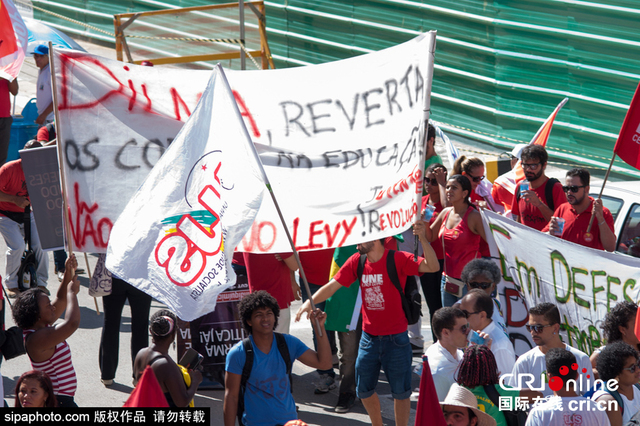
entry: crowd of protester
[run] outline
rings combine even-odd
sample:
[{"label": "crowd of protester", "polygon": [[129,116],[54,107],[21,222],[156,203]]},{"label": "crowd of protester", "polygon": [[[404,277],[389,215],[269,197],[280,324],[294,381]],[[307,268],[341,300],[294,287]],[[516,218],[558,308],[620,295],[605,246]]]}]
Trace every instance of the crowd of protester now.
[{"label": "crowd of protester", "polygon": [[[435,130],[429,125],[422,209],[429,210],[429,217],[415,222],[412,233],[420,240],[423,257],[396,250],[399,244],[394,237],[357,244],[352,255],[332,274],[333,249],[307,253],[300,257],[309,285],[309,293],[294,275],[299,268],[292,253],[235,255],[233,266],[246,273],[251,293],[239,302],[242,324],[249,337],[238,343],[227,353],[223,424],[276,425],[298,418],[290,379],[292,363],[297,360],[317,370],[316,394],[325,394],[340,385],[335,411],[344,414],[360,399],[373,425],[383,425],[377,390],[379,374],[384,370],[391,389],[396,425],[409,424],[413,348],[407,330],[412,326],[399,286],[418,276],[429,311],[433,343],[424,352],[446,422],[450,425],[624,425],[640,410],[640,343],[634,331],[638,305],[625,301],[614,305],[603,323],[605,344],[590,356],[562,341],[560,334],[562,327],[558,307],[548,302],[529,307],[526,327],[535,346],[518,357],[507,332],[497,291],[502,271],[489,257],[482,217],[479,211],[496,203],[476,191],[485,176],[485,164],[478,158],[459,157],[450,175],[433,149]],[[77,381],[67,340],[79,326],[77,262],[73,255],[56,267],[61,282],[55,297],[50,300],[45,278],[39,287],[22,291],[16,286],[16,254],[24,248],[12,249],[11,238],[25,227],[13,217],[30,203],[21,185],[18,160],[0,167],[0,232],[9,246],[4,284],[9,297],[16,298],[11,310],[17,325],[23,329],[25,349],[34,370],[24,373],[15,384],[15,407],[73,407]],[[590,174],[586,169],[573,169],[566,173],[565,185],[546,176],[547,154],[543,146],[517,146],[512,167],[519,159],[527,181],[518,183],[509,205],[511,218],[536,230],[595,249],[613,251],[616,242],[612,215],[599,199],[589,197]],[[147,369],[152,370],[169,407],[188,407],[203,377],[198,370],[183,370],[168,354],[176,335],[177,317],[166,309],[149,316],[151,298],[114,276],[111,295],[104,297],[105,321],[99,354],[102,383],[112,387],[117,369],[120,316],[126,299],[135,310],[131,357],[135,384]],[[359,285],[362,301],[361,316],[351,328],[329,326],[327,315],[331,304],[353,302]],[[290,323],[308,317],[314,330],[313,350],[289,333]],[[39,123],[51,123],[50,100],[39,102]],[[46,69],[44,48],[33,53],[40,70]],[[302,306],[293,316],[290,310],[291,302],[302,299]],[[153,341],[149,347],[147,324]],[[356,292],[344,293],[355,284]],[[18,85],[5,88],[14,93]]]}]

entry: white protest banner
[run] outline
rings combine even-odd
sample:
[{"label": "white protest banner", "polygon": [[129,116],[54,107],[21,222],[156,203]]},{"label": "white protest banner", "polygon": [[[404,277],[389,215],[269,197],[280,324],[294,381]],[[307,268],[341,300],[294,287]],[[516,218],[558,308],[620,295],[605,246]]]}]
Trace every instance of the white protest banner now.
[{"label": "white protest banner", "polygon": [[605,316],[616,303],[626,300],[637,303],[640,289],[640,259],[625,255],[590,249],[537,231],[494,213],[483,210],[486,234],[492,236],[498,249],[503,278],[507,288],[520,288],[528,307],[544,302],[551,302],[559,307],[561,319],[561,336],[564,342],[589,354],[603,343],[601,326]]},{"label": "white protest banner", "polygon": [[[422,187],[422,172],[418,164],[422,148],[420,132],[429,65],[429,51],[435,44],[435,33],[428,33],[395,47],[354,58],[320,65],[279,70],[226,72],[241,112],[264,165],[296,246],[301,250],[343,246],[396,234],[410,226],[417,214],[415,195]],[[83,53],[55,50],[61,137],[71,218],[72,240],[79,251],[105,252],[111,228],[130,197],[169,145],[194,107],[206,84],[209,72],[144,67],[113,61]],[[266,202],[238,250],[252,252],[292,251],[273,206]]]},{"label": "white protest banner", "polygon": [[236,276],[231,266],[234,249],[251,226],[260,207],[265,186],[256,154],[222,70],[218,64],[197,107],[172,144],[149,174],[140,188],[133,196],[114,225],[108,247],[106,262],[107,269],[134,286],[164,303],[184,321],[190,321],[214,310],[218,294],[234,283]]}]

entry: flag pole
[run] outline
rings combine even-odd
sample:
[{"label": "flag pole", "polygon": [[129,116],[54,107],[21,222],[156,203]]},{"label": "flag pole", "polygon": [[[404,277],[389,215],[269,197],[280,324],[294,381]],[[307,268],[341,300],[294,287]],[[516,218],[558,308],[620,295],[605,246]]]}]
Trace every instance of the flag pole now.
[{"label": "flag pole", "polygon": [[[262,175],[262,178],[274,204],[295,258],[299,268],[301,278],[308,296],[312,310],[315,310],[315,306],[307,279],[302,266],[298,252],[295,247],[290,233],[274,193],[272,189],[271,184],[264,169],[262,162],[257,152],[254,144],[247,130],[242,116],[234,100],[234,111],[242,125],[242,130],[249,143],[252,153]],[[229,91],[231,98],[235,99],[231,91],[229,83],[222,67],[218,64],[220,74],[224,80]],[[319,322],[316,317],[316,323],[319,337],[323,337]]]},{"label": "flag pole", "polygon": [[[51,41],[48,42],[49,58],[49,64],[51,72],[53,104],[56,134],[56,147],[57,153],[61,187],[61,192],[63,203],[63,217],[65,233],[66,237],[64,241],[66,248],[70,255],[73,254],[74,249],[72,243],[68,201],[66,190],[66,176],[64,172],[62,153],[62,148],[61,144],[63,140],[60,130],[60,119],[59,117],[57,83],[53,53],[53,45]],[[93,297],[97,315],[101,314],[97,303],[97,299]]]},{"label": "flag pole", "polygon": [[[601,199],[605,185],[607,181],[614,162],[616,155],[615,151],[614,150],[609,166],[605,175],[603,183],[598,196],[598,199]],[[589,233],[591,229],[594,220],[595,214],[592,214],[589,222],[588,227],[586,232]]]},{"label": "flag pole", "polygon": [[[425,89],[423,112],[423,118],[421,124],[423,135],[422,146],[422,153],[419,160],[420,176],[420,190],[416,191],[416,197],[415,202],[418,208],[416,220],[423,220],[422,211],[421,207],[422,203],[422,189],[424,186],[424,166],[426,154],[426,144],[428,136],[428,124],[430,116],[430,100],[432,88],[432,82],[434,70],[436,39],[437,31],[430,31],[433,35],[428,53],[427,82]],[[416,234],[414,238],[414,260],[417,261],[418,256],[419,238]]]}]

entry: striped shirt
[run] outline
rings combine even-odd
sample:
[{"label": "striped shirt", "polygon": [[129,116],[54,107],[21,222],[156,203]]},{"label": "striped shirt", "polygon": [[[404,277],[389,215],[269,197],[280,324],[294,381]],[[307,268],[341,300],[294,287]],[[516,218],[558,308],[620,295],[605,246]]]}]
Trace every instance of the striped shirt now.
[{"label": "striped shirt", "polygon": [[[49,359],[42,362],[35,362],[30,359],[32,368],[47,373],[51,380],[53,385],[53,390],[55,395],[59,395],[74,396],[77,386],[77,380],[75,371],[72,364],[70,348],[67,342],[64,341],[56,345],[54,353]],[[26,341],[27,336],[36,330],[23,330],[23,335]]]}]

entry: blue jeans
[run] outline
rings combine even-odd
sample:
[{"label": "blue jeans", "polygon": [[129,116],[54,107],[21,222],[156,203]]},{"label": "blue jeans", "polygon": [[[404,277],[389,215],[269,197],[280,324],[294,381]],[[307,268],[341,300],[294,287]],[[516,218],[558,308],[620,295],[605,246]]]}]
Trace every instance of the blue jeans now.
[{"label": "blue jeans", "polygon": [[412,392],[411,385],[411,373],[412,352],[407,331],[397,334],[381,336],[373,336],[363,331],[356,363],[357,395],[360,399],[371,397],[375,393],[381,366],[391,387],[391,392],[394,399],[402,400],[409,398]]},{"label": "blue jeans", "polygon": [[[445,307],[450,307],[452,306],[461,299],[445,291],[446,276],[442,274],[441,284],[442,306]],[[462,298],[466,295],[468,291],[467,285],[465,284],[462,290]]]},{"label": "blue jeans", "polygon": [[[327,335],[330,345],[332,352],[333,353],[337,352],[335,338],[335,331],[326,330]],[[318,374],[328,374],[330,377],[335,378],[335,372],[333,368],[329,370],[323,370],[317,369]],[[304,285],[301,279],[301,290],[303,304],[309,298]],[[309,288],[313,295],[323,286],[309,283]],[[322,302],[315,305],[320,310],[324,311],[325,305],[326,302]],[[314,348],[317,352],[317,341],[314,329],[313,336]]]}]

